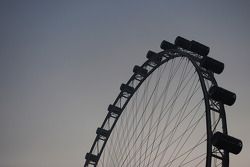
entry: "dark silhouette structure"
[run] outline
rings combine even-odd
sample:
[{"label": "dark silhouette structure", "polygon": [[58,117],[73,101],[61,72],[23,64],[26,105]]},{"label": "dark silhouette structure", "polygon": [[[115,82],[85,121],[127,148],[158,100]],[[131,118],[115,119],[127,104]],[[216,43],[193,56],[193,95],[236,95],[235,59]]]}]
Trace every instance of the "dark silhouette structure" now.
[{"label": "dark silhouette structure", "polygon": [[[187,134],[188,130],[179,132],[181,137],[174,137],[174,133],[178,127],[185,121],[187,127],[191,127],[193,119],[197,115],[196,112],[190,122],[184,119],[190,115],[183,116],[187,107],[188,100],[192,99],[195,94],[196,89],[183,87],[182,84],[188,82],[184,74],[188,76],[186,67],[180,68],[185,70],[180,76],[180,81],[172,87],[176,89],[174,99],[170,97],[168,102],[174,105],[169,107],[170,111],[159,113],[159,122],[165,113],[169,112],[169,117],[166,122],[163,129],[164,130],[170,127],[169,133],[171,137],[167,137],[166,142],[166,148],[157,148],[155,142],[161,143],[165,142],[165,138],[166,133],[164,132],[161,137],[157,137],[160,127],[157,126],[161,123],[149,123],[152,119],[150,114],[145,122],[145,126],[140,126],[139,120],[136,127],[130,129],[142,128],[134,133],[139,136],[133,138],[133,134],[128,130],[127,135],[119,134],[117,138],[128,138],[122,143],[112,140],[114,147],[118,147],[129,140],[128,144],[119,147],[129,147],[129,150],[124,149],[117,161],[111,159],[114,166],[118,164],[121,166],[126,166],[125,163],[129,164],[134,163],[134,167],[142,162],[140,166],[143,164],[161,164],[163,158],[158,158],[161,149],[165,151],[170,148],[171,144],[176,144],[175,148],[170,153],[169,160],[161,165],[166,166],[171,165],[178,161],[178,166],[184,166],[184,164],[193,163],[198,165],[202,164],[207,167],[211,167],[213,163],[218,166],[229,167],[229,153],[238,154],[242,148],[242,141],[233,137],[228,135],[226,117],[224,105],[233,105],[236,99],[236,94],[218,86],[213,74],[221,74],[225,68],[223,63],[208,56],[210,48],[194,40],[190,41],[182,37],[177,36],[174,43],[163,41],[159,47],[163,50],[158,53],[152,51],[148,51],[147,56],[147,60],[140,66],[136,65],[133,69],[133,74],[128,81],[120,86],[120,92],[113,104],[109,104],[107,116],[102,124],[96,131],[96,137],[89,153],[86,154],[84,167],[92,166],[96,167],[102,155],[106,145],[118,121],[133,95],[137,97],[136,93],[141,86],[157,69],[170,62],[173,64],[175,59],[180,59],[180,66],[184,59],[187,67],[190,63],[198,80],[200,85],[201,99],[205,108],[200,110],[204,112],[205,132],[204,143],[206,143],[204,149],[205,154],[188,159],[191,155],[192,151],[196,149],[202,142],[199,141],[191,147],[191,151],[187,153],[182,149],[191,139],[192,133]],[[179,111],[175,111],[178,118],[173,117],[173,109],[177,100],[182,98],[181,92],[186,89],[188,98],[184,99],[183,105],[178,103],[178,106],[183,106],[179,110],[184,112],[182,116]],[[141,135],[141,133],[147,125],[149,128],[148,135]],[[170,70],[178,72],[179,65],[173,65],[172,69],[170,65]],[[169,76],[169,82],[175,79],[175,72]],[[140,144],[146,144],[144,152]],[[171,118],[177,122],[170,125]],[[152,113],[156,112],[154,106],[158,105],[153,105]],[[138,138],[142,138],[141,142],[137,144]],[[138,150],[131,151],[134,147],[138,147]],[[189,90],[195,93],[189,96]],[[204,157],[198,162],[194,162],[201,157]],[[167,92],[163,96],[167,99]],[[213,118],[216,113],[218,119]],[[130,142],[129,138],[130,133],[132,139]],[[150,133],[156,134],[149,137]],[[187,157],[180,161],[181,157]],[[195,112],[190,109],[190,113]],[[193,125],[198,127],[198,123]],[[164,105],[168,106],[167,101]],[[130,143],[135,143],[131,146],[130,147]],[[105,164],[105,158],[102,163]],[[190,73],[190,81],[192,78]],[[169,88],[169,92],[173,89]],[[143,109],[142,115],[145,113]],[[142,95],[142,98],[147,95]],[[120,133],[118,128],[117,133]],[[129,158],[131,161],[127,162]]]}]

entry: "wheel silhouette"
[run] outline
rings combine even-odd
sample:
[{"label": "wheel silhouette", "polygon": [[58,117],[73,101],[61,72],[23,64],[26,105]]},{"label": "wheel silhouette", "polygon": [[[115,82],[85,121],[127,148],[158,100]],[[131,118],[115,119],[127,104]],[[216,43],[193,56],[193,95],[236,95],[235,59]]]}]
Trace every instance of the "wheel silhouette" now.
[{"label": "wheel silhouette", "polygon": [[86,154],[86,160],[84,166],[121,167],[171,167],[190,166],[194,167],[229,166],[229,152],[239,153],[242,147],[242,141],[227,135],[227,128],[224,104],[232,105],[236,98],[235,94],[219,87],[214,77],[214,73],[220,74],[224,68],[224,64],[207,56],[209,48],[195,41],[189,41],[178,36],[175,41],[175,45],[165,41],[162,42],[161,47],[164,50],[158,53],[149,51],[147,55],[147,61],[140,66],[135,66],[133,70],[133,74],[127,82],[121,85],[119,94],[113,104],[109,105],[108,109],[108,113],[100,128],[96,130],[97,135],[91,148],[90,152]]}]

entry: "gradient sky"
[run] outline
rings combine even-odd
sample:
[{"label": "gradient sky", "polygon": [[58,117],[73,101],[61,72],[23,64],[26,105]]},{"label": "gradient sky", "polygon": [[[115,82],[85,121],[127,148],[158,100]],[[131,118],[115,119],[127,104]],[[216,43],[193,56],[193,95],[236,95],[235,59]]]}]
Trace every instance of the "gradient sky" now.
[{"label": "gradient sky", "polygon": [[194,0],[128,1],[106,1],[70,0],[66,1],[38,0],[0,0],[0,6],[0,107],[0,167],[78,167],[83,166],[84,156],[89,150],[95,137],[95,130],[102,122],[107,112],[106,108],[114,100],[118,93],[120,84],[127,81],[131,74],[133,66],[144,62],[147,50],[160,51],[159,46],[162,39],[173,41],[175,37],[179,35],[189,39],[193,39],[210,46],[210,56],[225,63],[225,70],[220,76],[216,76],[219,85],[237,93],[237,102],[231,107],[226,107],[229,134],[242,139],[244,146],[242,152],[236,156],[231,154],[231,166],[245,167],[250,165],[250,135],[249,131],[250,123],[250,113],[249,109],[250,99],[250,50],[250,0]]}]

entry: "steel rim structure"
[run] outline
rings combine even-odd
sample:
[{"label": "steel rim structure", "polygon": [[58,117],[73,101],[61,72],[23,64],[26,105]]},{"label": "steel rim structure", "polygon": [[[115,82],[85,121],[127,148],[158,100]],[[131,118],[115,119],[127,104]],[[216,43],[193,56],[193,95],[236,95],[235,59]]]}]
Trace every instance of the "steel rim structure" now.
[{"label": "steel rim structure", "polygon": [[[227,136],[227,129],[226,116],[223,102],[212,97],[210,90],[213,87],[218,87],[213,70],[203,66],[205,56],[178,46],[170,45],[171,46],[158,53],[149,51],[147,55],[148,59],[140,66],[135,66],[133,70],[133,74],[126,84],[122,84],[120,88],[120,92],[114,102],[108,108],[108,113],[101,126],[96,131],[96,137],[89,153],[86,154],[84,167],[94,166],[131,166],[135,167],[154,166],[204,166],[208,167],[217,166],[221,166],[225,167],[229,166],[229,150],[219,148],[214,142],[213,137],[216,131]],[[148,87],[152,84],[151,88]]]}]

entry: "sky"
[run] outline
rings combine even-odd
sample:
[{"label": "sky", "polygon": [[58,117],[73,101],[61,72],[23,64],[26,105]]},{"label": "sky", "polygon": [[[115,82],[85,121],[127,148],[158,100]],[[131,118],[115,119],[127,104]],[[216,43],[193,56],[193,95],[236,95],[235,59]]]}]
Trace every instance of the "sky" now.
[{"label": "sky", "polygon": [[119,92],[120,84],[127,81],[132,74],[133,65],[140,65],[146,60],[145,56],[148,50],[160,51],[160,44],[163,39],[173,42],[176,36],[182,36],[188,39],[198,41],[210,47],[210,56],[225,63],[225,69],[223,73],[215,76],[219,85],[236,93],[237,97],[236,103],[230,107],[226,106],[226,110],[229,134],[243,140],[243,151],[238,155],[231,155],[230,160],[231,166],[237,166],[241,167],[250,165],[250,134],[248,130],[250,126],[250,113],[249,109],[250,97],[250,56],[249,52],[250,44],[250,0],[212,0],[208,1],[202,0],[157,0],[153,1],[145,0],[132,1],[108,0],[110,1],[66,0],[57,1],[53,0],[0,0],[0,6],[0,108],[0,167],[78,167],[83,166],[85,153],[89,151],[95,137],[95,130],[102,122],[107,113],[107,108],[115,99]]}]

